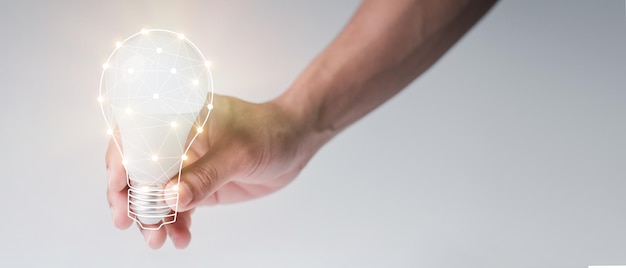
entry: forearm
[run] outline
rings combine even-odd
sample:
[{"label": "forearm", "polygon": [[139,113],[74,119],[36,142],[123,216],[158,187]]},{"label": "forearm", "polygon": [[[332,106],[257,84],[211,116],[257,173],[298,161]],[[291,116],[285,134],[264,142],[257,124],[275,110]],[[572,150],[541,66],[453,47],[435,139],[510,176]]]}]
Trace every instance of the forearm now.
[{"label": "forearm", "polygon": [[305,70],[285,93],[274,101],[287,109],[313,133],[315,142],[319,146],[345,128],[396,94],[433,64],[494,4],[495,0],[365,0],[342,32]]}]

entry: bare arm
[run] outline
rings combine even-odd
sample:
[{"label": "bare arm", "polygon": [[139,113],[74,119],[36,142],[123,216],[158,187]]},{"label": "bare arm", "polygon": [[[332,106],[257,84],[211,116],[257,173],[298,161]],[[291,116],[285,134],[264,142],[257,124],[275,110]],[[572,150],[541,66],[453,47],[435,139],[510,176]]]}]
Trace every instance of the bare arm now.
[{"label": "bare arm", "polygon": [[488,11],[495,1],[489,0],[365,0],[349,23],[341,33],[306,69],[286,92],[276,100],[281,106],[289,108],[302,120],[310,125],[322,143],[396,94],[432,65]]},{"label": "bare arm", "polygon": [[[496,0],[365,0],[342,32],[305,70],[285,93],[273,101],[261,104],[249,103],[233,97],[215,96],[213,109],[206,130],[198,136],[187,154],[188,158],[180,175],[178,215],[177,221],[156,231],[143,230],[142,234],[151,248],[160,248],[168,234],[177,248],[185,248],[190,240],[189,226],[193,210],[196,206],[232,203],[256,198],[275,192],[292,181],[321,146],[342,130],[390,98],[427,69],[488,11]],[[107,168],[109,175],[108,199],[111,207],[114,223],[119,228],[126,229],[133,223],[126,214],[127,200],[126,175],[118,152],[112,144],[107,153]],[[173,180],[167,187],[173,187],[177,181]]]}]

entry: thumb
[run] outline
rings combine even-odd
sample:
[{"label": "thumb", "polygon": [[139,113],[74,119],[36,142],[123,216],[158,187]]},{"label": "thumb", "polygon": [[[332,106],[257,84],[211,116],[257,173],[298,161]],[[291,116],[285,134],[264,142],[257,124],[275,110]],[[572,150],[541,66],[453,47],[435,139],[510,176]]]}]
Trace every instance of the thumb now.
[{"label": "thumb", "polygon": [[217,150],[206,154],[201,158],[192,164],[186,167],[181,170],[180,177],[176,177],[169,182],[166,189],[174,189],[179,192],[178,204],[168,202],[171,208],[176,211],[180,212],[189,210],[195,207],[199,203],[214,193],[223,185],[227,182],[231,176],[231,168],[227,163],[229,158],[224,150]]}]

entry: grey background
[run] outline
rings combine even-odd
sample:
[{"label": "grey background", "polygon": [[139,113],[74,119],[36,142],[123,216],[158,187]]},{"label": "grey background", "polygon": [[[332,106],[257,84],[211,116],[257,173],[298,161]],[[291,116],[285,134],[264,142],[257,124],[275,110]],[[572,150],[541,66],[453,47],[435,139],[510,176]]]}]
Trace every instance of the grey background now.
[{"label": "grey background", "polygon": [[165,28],[185,33],[213,61],[216,92],[254,101],[266,101],[280,94],[303,68],[336,35],[358,5],[356,1],[1,1],[0,6],[0,124],[2,131],[0,156],[3,175],[0,203],[4,205],[0,233],[0,267],[450,267],[586,267],[590,264],[626,264],[626,139],[626,80],[626,24],[624,1],[503,1],[435,66],[396,97],[334,139],[319,152],[293,184],[278,193],[253,202],[201,209],[194,215],[192,244],[182,252],[168,244],[158,252],[147,248],[137,230],[118,231],[112,225],[105,196],[106,182],[103,157],[107,141],[105,126],[96,101],[101,66],[117,41],[144,28]]}]

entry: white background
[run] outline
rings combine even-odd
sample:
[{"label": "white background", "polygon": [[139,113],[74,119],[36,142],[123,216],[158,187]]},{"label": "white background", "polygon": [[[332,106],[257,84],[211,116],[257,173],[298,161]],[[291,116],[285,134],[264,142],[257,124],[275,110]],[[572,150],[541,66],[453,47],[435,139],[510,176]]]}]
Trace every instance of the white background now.
[{"label": "white background", "polygon": [[117,42],[143,28],[165,28],[185,33],[213,63],[216,92],[254,101],[266,101],[282,93],[312,58],[339,32],[359,3],[355,1],[4,1],[0,3],[0,125],[2,130],[0,157],[4,180],[0,192],[0,203],[4,205],[0,244],[0,267],[487,267],[585,267],[590,264],[626,264],[626,104],[626,31],[623,1],[502,1],[431,70],[393,99],[331,141],[314,158],[295,182],[276,194],[252,202],[197,210],[192,227],[193,241],[187,250],[175,250],[169,243],[159,251],[149,250],[136,228],[121,232],[112,226],[105,195],[106,181],[103,158],[108,136],[96,101],[101,66]]}]

